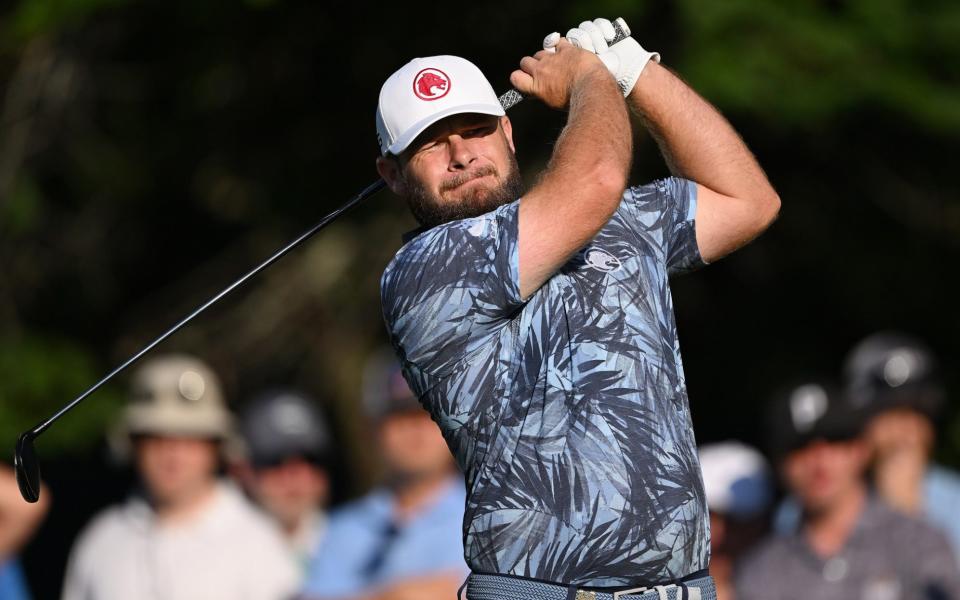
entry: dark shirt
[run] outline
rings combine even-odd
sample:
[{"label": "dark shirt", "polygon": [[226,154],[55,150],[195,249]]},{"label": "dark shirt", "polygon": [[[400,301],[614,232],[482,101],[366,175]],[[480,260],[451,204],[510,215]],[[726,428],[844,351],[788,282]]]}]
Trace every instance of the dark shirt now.
[{"label": "dark shirt", "polygon": [[831,557],[822,558],[813,552],[802,532],[772,537],[763,543],[738,565],[736,582],[737,600],[960,600],[960,573],[947,540],[942,533],[923,521],[900,514],[876,499],[869,499],[853,531],[841,550]]}]

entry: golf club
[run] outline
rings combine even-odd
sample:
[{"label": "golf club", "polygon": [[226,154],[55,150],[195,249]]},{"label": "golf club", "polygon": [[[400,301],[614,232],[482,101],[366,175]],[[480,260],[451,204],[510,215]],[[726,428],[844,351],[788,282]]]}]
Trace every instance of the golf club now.
[{"label": "golf club", "polygon": [[[326,216],[318,223],[282,248],[253,269],[232,283],[170,328],[47,419],[19,436],[15,447],[14,464],[17,483],[22,496],[28,502],[37,502],[40,494],[40,470],[34,446],[35,440],[56,421],[103,385],[218,301],[252,277],[275,262],[362,201],[380,190],[386,185],[382,179],[367,186],[343,205]],[[514,88],[499,97],[501,104],[506,111],[524,99]],[[629,36],[629,30],[621,18],[613,22],[616,36],[611,43],[615,43]]]},{"label": "golf club", "polygon": [[279,250],[267,259],[214,296],[144,347],[88,389],[71,401],[50,417],[30,430],[23,432],[17,440],[14,459],[15,474],[20,492],[26,501],[35,502],[39,499],[40,485],[40,476],[39,465],[33,445],[34,440],[62,416],[99,388],[160,343],[243,283],[278,260],[363,200],[381,190],[387,184],[381,179],[369,185],[343,205],[326,216],[321,221]]}]

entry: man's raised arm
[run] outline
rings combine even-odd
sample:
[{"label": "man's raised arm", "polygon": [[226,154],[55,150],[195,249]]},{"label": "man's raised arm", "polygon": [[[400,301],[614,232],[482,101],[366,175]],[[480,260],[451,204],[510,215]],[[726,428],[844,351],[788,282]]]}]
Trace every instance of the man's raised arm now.
[{"label": "man's raised arm", "polygon": [[701,256],[707,262],[712,262],[744,245],[765,230],[778,214],[780,200],[765,174],[744,142],[721,114],[678,77],[657,63],[650,61],[643,70],[626,100],[656,140],[672,173],[694,181],[699,185],[696,217],[696,237]]},{"label": "man's raised arm", "polygon": [[592,53],[575,48],[562,39],[555,54],[542,51],[521,61],[521,69],[511,74],[511,82],[520,92],[537,97],[553,108],[569,108],[568,122],[560,135],[549,163],[539,182],[521,199],[519,207],[519,272],[521,297],[527,298],[555,273],[571,256],[593,238],[606,223],[619,205],[629,172],[632,149],[629,116],[618,86],[600,60]]},{"label": "man's raised arm", "polygon": [[[678,77],[659,64],[659,54],[647,51],[630,36],[615,44],[616,31],[613,23],[602,18],[584,22],[567,32],[567,38],[586,50],[597,53],[618,82],[632,110],[637,113],[657,142],[672,173],[697,182],[696,237],[701,256],[707,263],[718,259],[750,241],[765,229],[779,213],[780,200],[751,152],[723,116]],[[543,40],[545,47],[552,47],[557,34],[552,34]],[[618,19],[619,27],[628,30],[625,23]]]}]

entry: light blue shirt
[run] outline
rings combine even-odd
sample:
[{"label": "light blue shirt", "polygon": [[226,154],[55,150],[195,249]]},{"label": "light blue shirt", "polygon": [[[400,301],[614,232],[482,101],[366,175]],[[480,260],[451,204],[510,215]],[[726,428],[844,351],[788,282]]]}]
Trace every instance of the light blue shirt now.
[{"label": "light blue shirt", "polygon": [[0,562],[0,600],[29,600],[29,596],[20,566],[18,561],[14,559]]},{"label": "light blue shirt", "polygon": [[328,527],[309,569],[303,595],[312,598],[354,596],[404,579],[441,573],[458,572],[465,578],[469,571],[463,557],[462,528],[465,500],[464,484],[458,476],[452,480],[436,500],[406,522],[397,526],[394,520],[394,497],[387,489],[379,489],[333,512],[329,518]]},{"label": "light blue shirt", "polygon": [[957,516],[957,511],[960,506],[960,473],[935,465],[929,468],[924,480],[924,492],[925,516],[928,521],[943,531],[948,538],[960,563],[960,520]]}]

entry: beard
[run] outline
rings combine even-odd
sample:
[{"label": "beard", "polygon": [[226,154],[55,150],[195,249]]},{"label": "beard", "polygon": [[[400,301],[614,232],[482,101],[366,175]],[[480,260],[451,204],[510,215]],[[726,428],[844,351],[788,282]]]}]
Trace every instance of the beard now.
[{"label": "beard", "polygon": [[475,217],[485,214],[503,205],[517,200],[523,194],[523,184],[516,159],[513,153],[509,153],[509,170],[503,178],[494,165],[486,165],[475,170],[460,174],[444,182],[440,188],[440,194],[452,191],[477,177],[490,176],[497,178],[498,184],[492,188],[476,185],[464,190],[456,201],[445,200],[424,187],[422,183],[414,177],[410,177],[405,168],[402,172],[402,177],[407,190],[407,202],[412,213],[421,226],[429,228],[448,222]]}]

